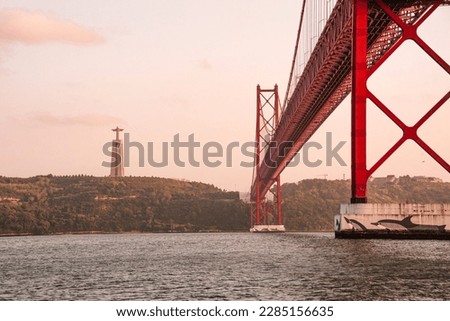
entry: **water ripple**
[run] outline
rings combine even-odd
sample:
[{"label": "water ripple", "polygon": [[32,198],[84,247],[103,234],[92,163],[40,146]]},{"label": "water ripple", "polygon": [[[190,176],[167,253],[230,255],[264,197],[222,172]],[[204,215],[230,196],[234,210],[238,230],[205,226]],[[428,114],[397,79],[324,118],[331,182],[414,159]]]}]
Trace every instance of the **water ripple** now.
[{"label": "water ripple", "polygon": [[244,233],[218,234],[168,234],[51,236],[2,238],[0,244],[0,300],[7,300],[450,300],[450,275],[450,243],[445,241],[383,240],[336,240],[331,233],[291,233],[267,235]]}]

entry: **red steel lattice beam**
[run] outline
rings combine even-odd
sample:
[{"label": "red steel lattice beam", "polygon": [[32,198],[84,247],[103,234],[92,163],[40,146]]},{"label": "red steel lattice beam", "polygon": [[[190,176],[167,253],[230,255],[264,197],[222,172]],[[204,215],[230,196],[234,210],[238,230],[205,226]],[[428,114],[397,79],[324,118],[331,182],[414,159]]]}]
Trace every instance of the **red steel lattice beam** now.
[{"label": "red steel lattice beam", "polygon": [[[413,126],[407,126],[367,88],[367,82],[369,78],[406,40],[413,40],[438,64],[450,75],[450,66],[418,36],[417,29],[444,1],[435,1],[421,17],[415,21],[408,23],[401,19],[383,0],[376,0],[377,4],[402,31],[400,38],[379,60],[368,68],[367,60],[368,18],[369,0],[359,0],[354,2],[353,45],[352,74],[353,78],[352,89],[352,194],[351,203],[367,202],[366,190],[368,178],[407,140],[413,140],[446,170],[450,173],[450,165],[418,136],[418,129],[450,98],[450,90]],[[371,168],[367,169],[366,156],[366,107],[368,98],[389,118],[402,129],[403,135]]]}]

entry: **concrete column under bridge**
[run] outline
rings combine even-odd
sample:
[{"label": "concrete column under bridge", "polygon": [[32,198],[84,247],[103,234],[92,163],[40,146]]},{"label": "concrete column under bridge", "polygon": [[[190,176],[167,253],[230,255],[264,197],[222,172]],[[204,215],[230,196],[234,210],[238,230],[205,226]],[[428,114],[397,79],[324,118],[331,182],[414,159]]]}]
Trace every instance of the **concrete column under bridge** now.
[{"label": "concrete column under bridge", "polygon": [[355,203],[353,204],[341,204],[340,213],[335,216],[335,234],[337,238],[394,238],[399,239],[403,238],[408,239],[446,239],[450,240],[450,204],[389,204],[367,203]]}]

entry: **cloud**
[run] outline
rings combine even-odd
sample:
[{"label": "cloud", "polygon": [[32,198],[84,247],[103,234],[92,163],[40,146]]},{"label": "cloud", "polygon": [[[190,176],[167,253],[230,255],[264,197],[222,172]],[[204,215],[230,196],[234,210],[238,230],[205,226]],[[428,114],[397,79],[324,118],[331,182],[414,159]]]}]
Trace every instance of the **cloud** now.
[{"label": "cloud", "polygon": [[44,13],[35,11],[31,11],[23,9],[2,9],[0,12],[0,42],[18,42],[28,44],[38,44],[56,42],[83,45],[97,44],[104,41],[103,37],[93,30],[69,21],[62,20]]},{"label": "cloud", "polygon": [[201,69],[206,70],[211,70],[213,67],[211,63],[205,58],[201,60],[198,63],[198,65]]},{"label": "cloud", "polygon": [[113,116],[102,114],[88,114],[73,116],[56,116],[50,113],[46,112],[36,112],[31,115],[30,118],[31,121],[47,125],[65,125],[63,126],[72,125],[95,126],[114,126],[120,124],[125,124],[126,122],[122,119]]}]

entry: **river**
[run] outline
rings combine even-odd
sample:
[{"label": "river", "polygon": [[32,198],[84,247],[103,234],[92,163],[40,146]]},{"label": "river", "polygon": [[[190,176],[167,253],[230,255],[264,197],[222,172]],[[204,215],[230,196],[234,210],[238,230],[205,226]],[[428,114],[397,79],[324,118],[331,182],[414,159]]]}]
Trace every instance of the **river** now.
[{"label": "river", "polygon": [[295,233],[273,234],[231,233],[199,234],[131,234],[36,236],[0,238],[0,300],[450,300],[450,242],[427,240],[335,240],[333,233]]}]

